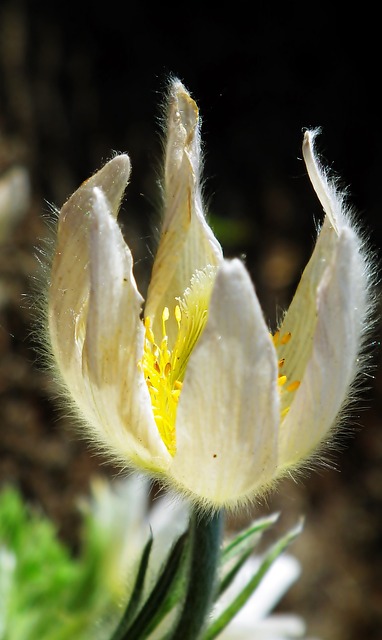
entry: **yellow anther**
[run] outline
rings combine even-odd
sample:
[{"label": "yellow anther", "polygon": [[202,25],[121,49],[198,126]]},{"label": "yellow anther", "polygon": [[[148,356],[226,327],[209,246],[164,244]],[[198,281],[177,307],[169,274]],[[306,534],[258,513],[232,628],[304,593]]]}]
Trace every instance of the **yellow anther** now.
[{"label": "yellow anther", "polygon": [[[299,381],[288,382],[288,375],[280,375],[280,370],[285,366],[285,357],[278,359],[278,367],[279,373],[277,382],[278,382],[280,398],[281,399],[281,404],[284,408],[280,412],[281,421],[286,416],[290,408],[289,406],[285,406],[287,396],[284,395],[284,391],[293,392],[301,385]],[[281,335],[279,330],[272,335],[273,343],[277,352],[279,347],[288,344],[292,337],[291,332],[287,332]]]},{"label": "yellow anther", "polygon": [[182,316],[180,307],[181,306],[177,305],[175,307],[174,313],[177,324],[178,324],[178,328],[180,328],[180,324]]},{"label": "yellow anther", "polygon": [[169,311],[168,307],[164,307],[162,314],[162,318],[163,322],[166,322],[169,318]]},{"label": "yellow anther", "polygon": [[170,374],[172,369],[171,364],[170,362],[167,362],[164,369],[164,374],[167,378]]},{"label": "yellow anther", "polygon": [[177,380],[175,380],[174,384],[174,388],[178,390],[181,390],[183,385],[183,383],[181,381]]},{"label": "yellow anther", "polygon": [[292,392],[296,390],[300,385],[300,381],[295,381],[291,383],[286,387],[286,389],[287,391]]}]

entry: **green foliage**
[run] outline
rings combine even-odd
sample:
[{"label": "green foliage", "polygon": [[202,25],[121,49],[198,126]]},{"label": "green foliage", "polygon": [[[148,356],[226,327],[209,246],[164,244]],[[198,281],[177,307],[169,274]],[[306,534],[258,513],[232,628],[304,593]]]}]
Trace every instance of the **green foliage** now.
[{"label": "green foliage", "polygon": [[[56,529],[45,515],[27,505],[15,488],[5,488],[0,495],[0,640],[166,640],[170,638],[185,605],[189,584],[192,553],[199,553],[200,541],[193,545],[190,531],[174,533],[174,521],[169,519],[165,526],[166,538],[171,544],[165,553],[160,545],[160,561],[153,561],[153,547],[156,539],[150,534],[141,495],[137,491],[137,485],[129,480],[118,497],[107,483],[96,486],[95,499],[88,502],[83,512],[82,544],[79,554],[74,556],[58,538]],[[222,632],[251,597],[273,563],[301,531],[300,524],[265,550],[249,578],[237,588],[232,587],[265,532],[271,528],[278,516],[273,515],[256,521],[223,545],[220,554],[217,580],[213,583],[213,609],[201,640],[213,640]],[[215,609],[221,598],[225,599],[223,608]],[[134,513],[134,505],[138,505],[138,511]]]},{"label": "green foliage", "polygon": [[94,640],[105,638],[105,632],[111,625],[110,614],[116,615],[116,605],[103,585],[103,557],[109,540],[102,538],[94,521],[89,517],[85,517],[83,536],[83,551],[76,559],[59,539],[52,523],[42,514],[27,507],[16,489],[10,487],[0,493],[0,640],[66,640],[73,638]]}]

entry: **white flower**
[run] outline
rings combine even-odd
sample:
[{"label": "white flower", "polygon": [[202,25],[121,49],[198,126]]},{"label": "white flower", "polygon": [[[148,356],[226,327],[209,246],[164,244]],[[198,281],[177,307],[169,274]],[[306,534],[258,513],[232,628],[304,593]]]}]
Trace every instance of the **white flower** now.
[{"label": "white flower", "polygon": [[170,89],[164,181],[164,214],[162,230],[142,320],[143,299],[134,281],[132,256],[116,220],[131,166],[127,155],[116,156],[72,194],[60,212],[50,284],[48,314],[51,347],[64,387],[78,410],[88,435],[122,464],[145,471],[207,508],[235,507],[267,489],[274,479],[308,459],[329,437],[359,368],[359,356],[370,310],[370,278],[361,242],[346,210],[343,199],[318,163],[314,150],[314,132],[305,133],[303,151],[309,176],[326,214],[314,250],[289,309],[275,335],[271,336],[248,272],[240,260],[224,260],[220,245],[205,220],[200,187],[200,144],[197,106],[181,83],[175,79]]},{"label": "white flower", "polygon": [[145,585],[145,595],[150,591],[161,567],[176,540],[188,529],[189,511],[185,502],[176,501],[168,494],[162,496],[152,504],[149,503],[149,484],[146,478],[136,475],[131,475],[125,478],[110,482],[100,477],[92,478],[91,499],[82,501],[82,510],[88,514],[95,532],[94,537],[102,543],[102,554],[100,554],[102,585],[105,590],[113,596],[115,602],[126,601],[130,598],[143,549],[152,535],[153,541]]}]

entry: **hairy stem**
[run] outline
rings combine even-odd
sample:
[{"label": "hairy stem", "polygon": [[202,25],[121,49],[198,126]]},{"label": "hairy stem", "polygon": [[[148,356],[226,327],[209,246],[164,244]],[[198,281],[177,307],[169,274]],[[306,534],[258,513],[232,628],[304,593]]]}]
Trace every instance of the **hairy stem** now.
[{"label": "hairy stem", "polygon": [[219,557],[223,526],[223,513],[221,511],[211,517],[193,514],[191,525],[191,552],[188,587],[180,618],[171,636],[171,640],[197,640],[203,629],[213,601]]}]

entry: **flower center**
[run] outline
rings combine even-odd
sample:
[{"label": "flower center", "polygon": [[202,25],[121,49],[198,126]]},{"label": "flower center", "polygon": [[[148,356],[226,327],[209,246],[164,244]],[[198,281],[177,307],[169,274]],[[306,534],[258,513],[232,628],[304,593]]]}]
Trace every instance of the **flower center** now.
[{"label": "flower center", "polygon": [[146,330],[143,357],[139,364],[145,378],[150,395],[154,418],[160,435],[170,454],[174,456],[176,452],[176,412],[188,361],[193,350],[206,324],[211,293],[216,271],[216,267],[208,266],[204,269],[195,272],[191,279],[190,285],[184,293],[182,298],[177,298],[173,311],[177,327],[177,333],[173,345],[169,345],[166,324],[170,317],[170,309],[165,307],[162,312],[161,335],[159,339],[154,334],[152,328],[152,320],[148,315],[144,320],[144,325]]},{"label": "flower center", "polygon": [[[290,410],[290,405],[284,396],[285,392],[291,393],[295,392],[300,385],[300,381],[288,382],[288,377],[282,372],[285,362],[285,358],[281,358],[278,362],[278,384],[282,407],[280,414],[282,420]],[[292,336],[290,332],[280,335],[280,331],[277,331],[271,336],[276,350],[278,346],[286,345],[290,340]]]}]

